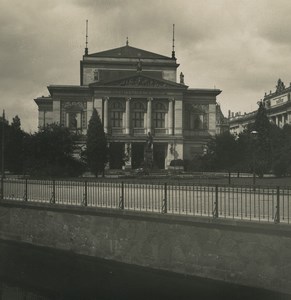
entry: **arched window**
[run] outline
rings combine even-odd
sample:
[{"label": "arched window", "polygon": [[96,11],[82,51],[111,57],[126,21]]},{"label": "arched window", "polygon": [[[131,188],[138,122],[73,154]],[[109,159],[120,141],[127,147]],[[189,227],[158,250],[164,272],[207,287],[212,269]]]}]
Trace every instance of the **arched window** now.
[{"label": "arched window", "polygon": [[208,106],[206,105],[187,105],[186,108],[187,121],[187,125],[188,129],[193,130],[204,130],[208,129]]},{"label": "arched window", "polygon": [[159,102],[155,103],[154,105],[153,122],[154,128],[165,128],[165,116],[167,112],[167,108],[166,107],[163,103]]},{"label": "arched window", "polygon": [[110,113],[111,127],[122,127],[123,116],[124,108],[121,102],[119,101],[113,101],[111,105]]},{"label": "arched window", "polygon": [[144,120],[145,106],[140,102],[135,102],[133,103],[132,112],[132,122],[133,128],[144,128]]}]

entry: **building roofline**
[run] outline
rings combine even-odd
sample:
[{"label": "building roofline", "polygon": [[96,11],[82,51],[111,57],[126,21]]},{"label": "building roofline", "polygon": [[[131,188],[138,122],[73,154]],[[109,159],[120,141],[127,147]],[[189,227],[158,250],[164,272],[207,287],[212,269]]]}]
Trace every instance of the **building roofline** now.
[{"label": "building roofline", "polygon": [[138,48],[127,45],[124,46],[115,48],[98,52],[89,54],[86,56],[84,54],[84,57],[102,57],[112,58],[116,57],[125,58],[142,58],[159,59],[163,59],[176,61],[171,57],[170,57],[152,52]]},{"label": "building roofline", "polygon": [[209,94],[209,93],[214,95],[216,96],[220,94],[223,91],[219,89],[215,89],[199,88],[190,88],[187,90],[187,94]]}]

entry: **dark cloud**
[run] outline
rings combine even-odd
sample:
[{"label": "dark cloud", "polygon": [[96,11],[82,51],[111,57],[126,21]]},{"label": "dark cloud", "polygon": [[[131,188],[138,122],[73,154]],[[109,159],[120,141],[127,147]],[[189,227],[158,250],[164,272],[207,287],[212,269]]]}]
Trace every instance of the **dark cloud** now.
[{"label": "dark cloud", "polygon": [[256,102],[263,96],[264,92],[274,88],[279,77],[286,82],[291,81],[290,52],[290,36],[291,20],[288,15],[291,8],[291,2],[287,0],[196,0],[192,1],[184,0],[177,1],[171,0],[75,0],[57,1],[31,0],[27,1],[15,0],[0,0],[0,76],[1,104],[11,118],[16,114],[20,115],[25,130],[35,130],[37,123],[37,107],[33,101],[35,97],[48,94],[46,86],[50,84],[79,84],[79,62],[83,55],[85,43],[85,20],[89,19],[89,51],[92,53],[124,45],[128,35],[130,45],[170,56],[172,43],[172,23],[176,24],[176,55],[181,66],[178,71],[184,71],[186,83],[191,87],[219,88],[224,91],[218,98],[225,113],[227,109],[245,111],[256,108]]}]

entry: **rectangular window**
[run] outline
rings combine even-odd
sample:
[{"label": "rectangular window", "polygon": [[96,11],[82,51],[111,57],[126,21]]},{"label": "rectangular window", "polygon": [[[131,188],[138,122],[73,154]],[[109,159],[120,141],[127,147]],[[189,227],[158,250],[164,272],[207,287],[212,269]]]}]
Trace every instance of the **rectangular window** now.
[{"label": "rectangular window", "polygon": [[122,114],[124,114],[120,111],[112,111],[111,114],[111,126],[114,127],[122,127]]},{"label": "rectangular window", "polygon": [[154,115],[154,127],[157,128],[165,128],[165,112],[155,112]]},{"label": "rectangular window", "polygon": [[136,128],[143,128],[144,126],[144,113],[142,112],[134,112],[133,115],[133,127]]}]

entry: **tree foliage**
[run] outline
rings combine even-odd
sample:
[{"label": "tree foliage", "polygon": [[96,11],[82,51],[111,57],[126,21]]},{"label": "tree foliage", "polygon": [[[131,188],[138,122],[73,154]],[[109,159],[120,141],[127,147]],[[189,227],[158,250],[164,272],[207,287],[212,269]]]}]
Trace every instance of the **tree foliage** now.
[{"label": "tree foliage", "polygon": [[108,160],[108,155],[106,135],[105,134],[104,129],[97,111],[98,110],[94,109],[91,118],[89,122],[87,133],[87,138],[85,154],[87,165],[90,171],[98,178],[98,174],[104,174],[105,165]]},{"label": "tree foliage", "polygon": [[273,139],[277,139],[273,146],[273,154],[272,169],[275,175],[279,177],[289,175],[291,175],[291,125],[286,125],[280,130],[275,130],[277,131],[273,133]]},{"label": "tree foliage", "polygon": [[51,124],[43,128],[38,132],[27,136],[24,143],[25,153],[25,172],[31,175],[38,176],[60,177],[77,176],[83,171],[82,163],[73,157],[74,151],[74,141],[73,136],[68,129],[57,124]]},{"label": "tree foliage", "polygon": [[255,121],[252,132],[256,132],[256,136],[253,137],[253,141],[254,146],[253,148],[255,164],[255,169],[257,173],[261,176],[269,170],[271,166],[272,158],[272,153],[271,130],[271,124],[267,116],[265,106],[260,101],[259,107],[255,119]]},{"label": "tree foliage", "polygon": [[[1,119],[0,126],[0,137],[1,157],[2,155],[2,142],[4,142],[4,170],[19,174],[23,172],[24,149],[23,150],[24,144],[24,140],[26,135],[21,129],[20,124],[20,120],[18,116],[15,117],[10,125],[8,121]],[[0,164],[2,170],[2,158]],[[2,139],[2,135],[4,132],[4,139]]]},{"label": "tree foliage", "polygon": [[[205,170],[222,170],[230,172],[234,169],[235,164],[238,159],[237,145],[236,138],[228,132],[223,133],[215,136],[208,144],[207,149],[207,153],[201,157]],[[196,159],[197,161],[197,156]]]}]

